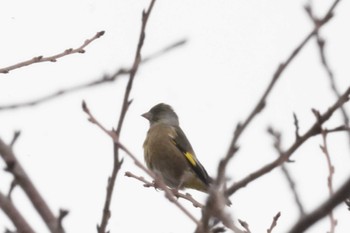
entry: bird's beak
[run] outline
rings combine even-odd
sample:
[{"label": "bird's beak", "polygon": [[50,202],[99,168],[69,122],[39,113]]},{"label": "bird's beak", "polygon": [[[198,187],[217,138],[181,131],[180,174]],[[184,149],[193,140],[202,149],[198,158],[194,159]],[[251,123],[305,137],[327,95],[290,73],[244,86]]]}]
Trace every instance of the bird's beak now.
[{"label": "bird's beak", "polygon": [[148,120],[152,119],[151,118],[151,113],[149,112],[147,112],[141,115],[141,116],[147,119]]}]

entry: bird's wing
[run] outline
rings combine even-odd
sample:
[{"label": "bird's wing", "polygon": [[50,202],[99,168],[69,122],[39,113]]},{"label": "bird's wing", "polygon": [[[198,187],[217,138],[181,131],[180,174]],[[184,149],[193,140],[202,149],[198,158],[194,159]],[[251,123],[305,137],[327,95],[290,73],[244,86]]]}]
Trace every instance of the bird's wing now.
[{"label": "bird's wing", "polygon": [[179,127],[174,127],[175,131],[175,135],[169,135],[175,145],[184,156],[190,167],[195,173],[201,181],[205,184],[209,186],[210,182],[211,184],[211,179],[203,166],[198,160],[195,155],[191,145],[184,133]]}]

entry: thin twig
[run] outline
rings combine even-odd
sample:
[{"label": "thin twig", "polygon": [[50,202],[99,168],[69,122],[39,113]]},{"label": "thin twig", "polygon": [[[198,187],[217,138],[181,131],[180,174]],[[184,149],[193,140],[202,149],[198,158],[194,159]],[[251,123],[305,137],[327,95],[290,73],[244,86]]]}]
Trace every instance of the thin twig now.
[{"label": "thin twig", "polygon": [[330,197],[312,212],[299,219],[288,232],[289,233],[298,233],[303,232],[319,220],[321,219],[330,213],[335,207],[341,203],[343,203],[346,198],[350,196],[350,176],[336,192]]},{"label": "thin twig", "polygon": [[118,142],[117,138],[119,138],[126,113],[131,102],[129,98],[132,87],[133,82],[140,63],[141,63],[141,50],[143,46],[145,38],[145,31],[147,23],[155,2],[155,0],[152,0],[147,10],[142,12],[142,18],[141,29],[137,47],[133,64],[130,70],[129,75],[129,79],[126,87],[122,106],[118,122],[116,131],[112,131],[115,133],[116,137],[114,140],[113,149],[113,153],[114,157],[113,162],[114,163],[112,173],[108,180],[106,196],[103,209],[101,220],[100,224],[96,227],[99,233],[105,233],[109,218],[111,217],[110,205],[117,175],[119,171],[123,161],[119,159],[119,152],[120,144],[115,143]]},{"label": "thin twig", "polygon": [[302,203],[296,188],[296,184],[289,171],[286,165],[284,164],[282,164],[281,169],[288,182],[290,189],[291,190],[296,204],[298,208],[300,217],[304,216],[305,214],[305,212],[304,207]]},{"label": "thin twig", "polygon": [[[288,182],[291,191],[292,191],[294,198],[295,202],[297,205],[299,212],[301,218],[304,214],[305,216],[305,211],[298,193],[296,189],[296,184],[289,171],[286,165],[282,163],[281,168],[281,169],[284,175]],[[271,127],[268,128],[268,133],[272,135],[274,139],[274,147],[278,153],[278,157],[283,155],[283,150],[281,147],[281,134],[277,132]],[[298,134],[296,129],[296,141],[300,138],[299,132]],[[297,129],[298,129],[298,125],[297,121],[294,121],[294,123]],[[294,119],[298,119],[295,116]]]},{"label": "thin twig", "polygon": [[296,139],[297,141],[300,137],[299,130],[299,122],[296,114],[294,113],[293,112],[294,123],[295,129],[295,133]]},{"label": "thin twig", "polygon": [[324,130],[327,134],[330,133],[346,131],[346,132],[350,132],[350,127],[342,125],[343,126],[339,126],[332,129],[324,129]]},{"label": "thin twig", "polygon": [[137,47],[133,64],[131,68],[128,82],[125,90],[123,102],[120,114],[116,131],[116,134],[119,136],[121,132],[122,127],[128,108],[132,101],[132,100],[129,99],[130,94],[133,84],[134,79],[139,67],[139,65],[142,61],[141,50],[143,46],[146,34],[145,33],[146,26],[151,12],[153,8],[155,1],[156,0],[152,0],[147,11],[143,11],[142,16],[142,23],[140,35]]},{"label": "thin twig", "polygon": [[[320,145],[320,147],[326,158],[328,169],[329,175],[327,179],[327,183],[330,197],[334,194],[333,185],[333,177],[335,170],[333,165],[332,164],[330,156],[328,149],[327,142],[327,135],[326,131],[322,130],[323,145]],[[334,217],[333,211],[330,211],[329,214],[330,225],[330,229],[329,233],[333,233],[335,232],[335,228],[337,224],[337,220]]]},{"label": "thin twig", "polygon": [[272,230],[277,226],[277,222],[279,218],[281,215],[281,214],[279,211],[273,218],[273,220],[269,229],[267,229],[267,233],[272,233]]},{"label": "thin twig", "polygon": [[321,128],[322,124],[328,120],[337,109],[349,100],[350,90],[350,86],[345,92],[324,114],[320,114],[316,121],[309,129],[306,133],[300,136],[299,140],[295,141],[286,151],[282,152],[282,155],[272,162],[266,165],[237,182],[227,189],[227,195],[231,195],[241,188],[244,187],[251,182],[264,175],[290,159],[291,155],[306,141],[313,136],[317,135],[321,133]]},{"label": "thin twig", "polygon": [[42,56],[38,56],[23,62],[3,68],[0,68],[0,73],[6,74],[10,72],[12,70],[31,65],[36,63],[47,62],[56,62],[57,60],[58,59],[63,57],[69,55],[77,53],[85,53],[85,52],[84,48],[90,44],[90,43],[104,35],[105,31],[101,31],[99,32],[98,32],[90,39],[85,40],[83,44],[79,47],[75,49],[70,48],[65,50],[64,52],[54,55],[46,57]]},{"label": "thin twig", "polygon": [[8,217],[12,222],[16,228],[17,232],[29,233],[33,233],[35,232],[29,224],[17,209],[13,204],[11,200],[3,194],[0,191],[0,209],[4,210],[3,211]]},{"label": "thin twig", "polygon": [[[66,95],[82,90],[113,82],[115,82],[120,77],[124,75],[130,74],[131,68],[123,68],[123,67],[116,70],[113,74],[109,75],[104,75],[97,79],[84,83],[78,84],[78,85],[56,91],[52,93],[30,100],[18,103],[12,103],[4,105],[0,105],[0,111],[7,110],[12,110],[21,108],[26,107],[36,106]],[[150,61],[159,57],[176,48],[185,44],[187,40],[183,39],[171,44],[160,50],[155,52],[144,58],[142,60],[140,64],[145,64]]]}]

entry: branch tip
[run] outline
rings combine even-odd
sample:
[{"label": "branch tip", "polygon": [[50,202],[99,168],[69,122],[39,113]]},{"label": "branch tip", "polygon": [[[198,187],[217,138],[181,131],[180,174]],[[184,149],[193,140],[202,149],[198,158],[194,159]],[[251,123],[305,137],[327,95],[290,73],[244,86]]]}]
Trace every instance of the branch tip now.
[{"label": "branch tip", "polygon": [[104,35],[105,33],[105,31],[101,31],[96,34],[96,38],[98,38]]},{"label": "branch tip", "polygon": [[89,110],[85,101],[84,99],[82,102],[82,108],[85,113],[89,113]]}]

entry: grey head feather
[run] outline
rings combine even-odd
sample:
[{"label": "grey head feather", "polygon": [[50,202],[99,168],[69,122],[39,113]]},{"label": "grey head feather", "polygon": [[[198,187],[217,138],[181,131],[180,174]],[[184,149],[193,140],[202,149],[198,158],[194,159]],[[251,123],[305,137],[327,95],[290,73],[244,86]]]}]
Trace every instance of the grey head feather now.
[{"label": "grey head feather", "polygon": [[179,120],[177,114],[176,114],[171,106],[163,103],[160,103],[151,108],[149,111],[141,115],[150,121],[150,125],[157,123],[161,123],[168,124],[174,126],[179,126]]}]

